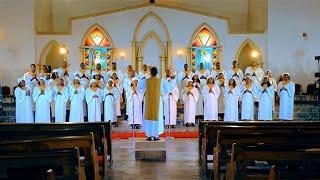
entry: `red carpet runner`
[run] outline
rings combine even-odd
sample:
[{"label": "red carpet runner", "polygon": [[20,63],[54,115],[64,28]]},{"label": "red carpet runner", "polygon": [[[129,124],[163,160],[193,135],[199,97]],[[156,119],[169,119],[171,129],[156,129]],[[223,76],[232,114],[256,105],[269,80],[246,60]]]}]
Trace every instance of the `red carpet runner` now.
[{"label": "red carpet runner", "polygon": [[[115,139],[127,139],[133,137],[145,137],[145,133],[141,132],[134,133],[134,136],[133,134],[132,132],[113,132],[112,134],[112,138]],[[171,132],[171,137],[180,138],[198,138],[199,136],[199,132],[197,131],[193,131],[189,132]],[[168,137],[170,133],[166,132],[163,134],[159,136],[162,137]]]}]

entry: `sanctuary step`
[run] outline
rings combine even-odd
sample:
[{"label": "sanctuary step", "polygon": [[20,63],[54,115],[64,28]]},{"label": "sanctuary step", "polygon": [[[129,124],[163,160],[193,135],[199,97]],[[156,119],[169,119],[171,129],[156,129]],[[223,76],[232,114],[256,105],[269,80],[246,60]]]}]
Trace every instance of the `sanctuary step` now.
[{"label": "sanctuary step", "polygon": [[166,144],[165,139],[161,139],[158,141],[148,141],[144,138],[136,138],[135,141],[135,158],[138,160],[165,161],[166,159]]}]

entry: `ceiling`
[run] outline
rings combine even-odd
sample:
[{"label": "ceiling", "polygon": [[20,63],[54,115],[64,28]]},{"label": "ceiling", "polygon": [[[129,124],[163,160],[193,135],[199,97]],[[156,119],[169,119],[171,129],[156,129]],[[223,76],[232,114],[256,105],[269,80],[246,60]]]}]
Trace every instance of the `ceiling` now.
[{"label": "ceiling", "polygon": [[[156,0],[156,5],[175,9],[179,9],[221,18],[228,20],[229,29],[231,33],[263,32],[267,29],[268,4],[267,0]],[[38,33],[66,33],[70,31],[68,21],[71,17],[79,17],[99,13],[124,9],[130,7],[137,7],[151,5],[148,0],[45,0],[47,1],[39,0],[35,0],[36,6],[35,10],[36,22],[36,29]]]}]

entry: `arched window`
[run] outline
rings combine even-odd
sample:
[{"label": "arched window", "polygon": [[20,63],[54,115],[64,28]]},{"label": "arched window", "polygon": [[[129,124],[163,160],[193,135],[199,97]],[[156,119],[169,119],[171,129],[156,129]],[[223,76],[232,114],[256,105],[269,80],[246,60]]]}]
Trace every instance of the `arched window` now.
[{"label": "arched window", "polygon": [[192,70],[200,69],[199,68],[201,63],[205,64],[204,65],[205,69],[211,69],[213,64],[213,62],[218,61],[218,56],[219,52],[217,39],[215,34],[213,30],[204,25],[202,25],[194,35],[192,41],[191,46],[191,64]]},{"label": "arched window", "polygon": [[112,52],[111,43],[110,39],[102,28],[97,25],[96,25],[89,29],[89,30],[86,34],[83,41],[83,61],[92,68],[98,63],[100,63],[104,69],[108,67],[108,66],[112,61]]}]

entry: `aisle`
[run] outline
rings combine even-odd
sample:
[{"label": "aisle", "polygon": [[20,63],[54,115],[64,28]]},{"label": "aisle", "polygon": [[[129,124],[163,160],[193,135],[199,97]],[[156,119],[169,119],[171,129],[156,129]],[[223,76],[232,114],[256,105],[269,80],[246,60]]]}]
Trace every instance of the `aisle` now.
[{"label": "aisle", "polygon": [[113,140],[113,152],[114,162],[109,174],[105,179],[135,179],[133,180],[141,179],[164,180],[168,179],[172,180],[201,179],[200,167],[198,161],[198,140],[195,138],[191,139],[175,139],[166,141],[167,154],[167,158],[166,162],[148,161],[135,161],[134,152],[134,142],[131,140]]}]

